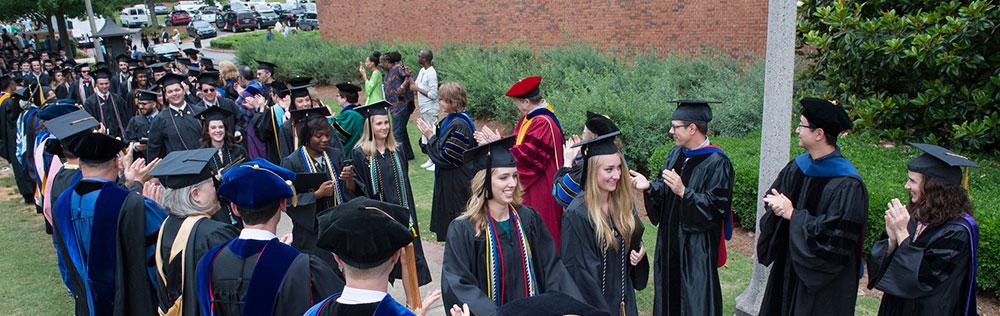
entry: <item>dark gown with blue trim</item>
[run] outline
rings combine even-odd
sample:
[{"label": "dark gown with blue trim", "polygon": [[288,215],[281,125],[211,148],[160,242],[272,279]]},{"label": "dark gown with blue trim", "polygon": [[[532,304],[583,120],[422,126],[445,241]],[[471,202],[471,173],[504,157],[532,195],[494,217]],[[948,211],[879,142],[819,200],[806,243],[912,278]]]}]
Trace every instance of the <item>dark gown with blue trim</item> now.
[{"label": "dark gown with blue trim", "polygon": [[340,293],[331,296],[310,308],[303,316],[340,316],[361,315],[392,316],[408,316],[415,315],[414,313],[396,301],[388,294],[379,302],[360,304],[342,304],[336,301],[340,297]]},{"label": "dark gown with blue trim", "polygon": [[[878,289],[884,292],[878,315],[891,315],[910,316],[965,315],[965,303],[968,293],[970,281],[968,277],[971,256],[970,235],[964,226],[954,223],[948,223],[925,229],[917,239],[913,238],[917,228],[917,221],[912,217],[907,227],[911,235],[891,253],[888,253],[888,236],[884,234],[880,240],[873,244],[868,261],[869,280],[868,287]],[[972,297],[971,312],[976,310],[975,302],[976,298]]]},{"label": "dark gown with blue trim", "polygon": [[[239,234],[239,230],[234,226],[208,218],[203,218],[193,225],[184,250],[183,263],[181,254],[165,265],[163,272],[167,279],[167,287],[158,277],[157,293],[162,311],[168,310],[180,295],[184,296],[182,302],[183,306],[182,315],[198,315],[197,285],[196,274],[197,265],[202,256],[211,248],[235,238]],[[173,242],[185,218],[168,216],[163,227],[161,243],[156,246],[164,261],[169,260]],[[183,265],[183,281],[181,277],[182,267]]]},{"label": "dark gown with blue trim", "polygon": [[[562,230],[561,257],[570,275],[575,282],[583,296],[583,301],[612,315],[621,315],[621,302],[625,303],[626,315],[638,315],[635,292],[646,288],[649,275],[649,262],[645,255],[636,267],[630,264],[630,252],[639,250],[642,246],[642,236],[644,232],[644,226],[637,213],[633,209],[633,216],[636,224],[635,231],[631,236],[627,250],[622,247],[617,250],[610,248],[601,250],[598,246],[593,222],[587,209],[584,199],[580,198],[571,203],[562,217]],[[624,239],[618,239],[619,245],[624,246]]]},{"label": "dark gown with blue trim", "polygon": [[[486,255],[489,244],[484,233],[477,235],[468,219],[459,217],[449,225],[448,240],[445,245],[441,282],[442,298],[445,306],[468,304],[471,314],[480,316],[497,315],[500,307],[487,295],[488,283]],[[582,296],[556,251],[555,243],[539,215],[530,207],[522,205],[516,208],[532,251],[532,258],[539,293],[560,292],[582,301]],[[518,255],[507,255],[520,253],[520,245],[512,224],[508,231],[498,228],[497,233],[501,250],[504,255],[503,263],[506,270],[503,279],[505,295],[500,300],[501,305],[526,296],[522,257]]]},{"label": "dark gown with blue trim", "polygon": [[[463,162],[463,155],[465,151],[478,145],[473,137],[474,128],[465,119],[455,118],[446,122],[450,122],[444,131],[441,130],[446,119],[439,121],[436,134],[431,137],[426,144],[420,143],[421,149],[435,165],[433,198],[431,212],[430,230],[436,234],[438,242],[442,242],[446,240],[448,225],[463,212],[470,197],[470,181],[473,173]],[[456,116],[461,114],[451,114],[448,116]]]},{"label": "dark gown with blue trim", "polygon": [[730,210],[734,172],[730,161],[724,154],[715,153],[687,156],[682,147],[675,146],[668,155],[664,164],[659,170],[670,169],[679,173],[686,188],[683,197],[677,196],[666,184],[657,171],[645,198],[646,211],[651,222],[658,226],[654,268],[654,315],[721,315],[723,306],[717,263],[724,221]]},{"label": "dark gown with blue trim", "polygon": [[[760,221],[760,234],[757,241],[757,260],[764,265],[770,265],[771,269],[759,315],[854,315],[860,273],[860,258],[868,210],[868,193],[862,180],[857,176],[850,175],[829,177],[807,176],[794,160],[787,163],[767,192],[776,189],[790,199],[795,209],[790,221],[777,216],[768,206]],[[838,152],[816,160],[840,157]]]}]

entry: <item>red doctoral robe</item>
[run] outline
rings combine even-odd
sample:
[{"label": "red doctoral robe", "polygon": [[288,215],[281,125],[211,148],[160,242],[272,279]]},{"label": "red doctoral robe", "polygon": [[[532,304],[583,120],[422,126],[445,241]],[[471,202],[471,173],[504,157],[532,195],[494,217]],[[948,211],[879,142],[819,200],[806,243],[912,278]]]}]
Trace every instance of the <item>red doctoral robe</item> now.
[{"label": "red doctoral robe", "polygon": [[556,202],[551,193],[554,176],[559,168],[563,154],[564,137],[555,114],[547,103],[544,107],[536,108],[520,119],[514,130],[515,144],[510,150],[516,162],[523,193],[523,204],[535,209],[548,229],[558,249],[560,240],[561,218],[563,208]]}]

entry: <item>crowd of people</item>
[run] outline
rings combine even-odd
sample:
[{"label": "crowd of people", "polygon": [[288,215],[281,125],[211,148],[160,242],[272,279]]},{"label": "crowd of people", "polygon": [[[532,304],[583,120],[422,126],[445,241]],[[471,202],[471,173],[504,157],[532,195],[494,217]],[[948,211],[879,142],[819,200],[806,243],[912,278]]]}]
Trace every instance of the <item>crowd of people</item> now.
[{"label": "crowd of people", "polygon": [[[82,64],[63,54],[4,45],[0,54],[0,153],[10,163],[20,196],[41,213],[57,254],[59,271],[80,315],[413,315],[423,315],[439,299],[450,315],[638,315],[636,292],[647,289],[652,265],[653,315],[722,315],[723,303],[718,268],[726,264],[726,241],[732,234],[732,201],[735,171],[724,149],[711,142],[712,101],[679,100],[665,129],[676,144],[650,178],[630,168],[621,150],[623,130],[609,117],[588,111],[583,131],[574,135],[562,128],[555,105],[546,101],[541,76],[529,76],[511,84],[506,94],[522,115],[510,134],[476,124],[466,110],[470,103],[464,87],[456,82],[439,83],[431,50],[420,51],[417,75],[403,63],[400,52],[374,53],[358,65],[363,84],[337,83],[336,108],[319,101],[310,78],[291,74],[278,81],[279,61],[256,61],[250,66],[206,59],[194,48],[176,56],[120,55],[111,63]],[[869,287],[883,291],[880,315],[975,315],[975,280],[978,233],[961,168],[977,165],[946,148],[925,144],[912,144],[925,153],[908,162],[907,199],[886,201],[885,232],[866,255],[862,252],[869,202],[865,184],[836,139],[853,125],[843,107],[827,100],[804,98],[796,132],[804,153],[789,162],[762,198],[768,212],[761,218],[756,260],[771,267],[760,315],[853,315],[860,277],[867,266]],[[429,228],[445,246],[442,272],[433,275],[424,256],[413,190],[433,190]],[[386,293],[390,283],[425,285],[437,279],[442,290],[406,298],[412,311]],[[430,158],[419,167],[434,171],[434,188],[412,188],[408,174],[417,149]],[[657,227],[655,252],[646,252],[644,217]],[[277,236],[283,213],[292,221],[291,233]],[[420,132],[418,144],[412,144],[406,127],[412,121]]]}]

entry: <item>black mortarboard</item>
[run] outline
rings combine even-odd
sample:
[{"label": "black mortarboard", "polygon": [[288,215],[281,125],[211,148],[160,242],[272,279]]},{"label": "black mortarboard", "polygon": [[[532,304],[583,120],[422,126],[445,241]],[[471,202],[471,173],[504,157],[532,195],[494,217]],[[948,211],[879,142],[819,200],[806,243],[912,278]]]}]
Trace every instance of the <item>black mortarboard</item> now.
[{"label": "black mortarboard", "polygon": [[103,68],[107,68],[108,66],[109,65],[105,62],[97,62],[94,64],[94,68],[98,68],[96,69]]},{"label": "black mortarboard", "polygon": [[217,82],[219,78],[219,71],[202,71],[198,77],[198,83],[204,84],[208,84],[213,86],[217,86],[218,84]]},{"label": "black mortarboard", "polygon": [[156,101],[161,94],[158,92],[150,90],[140,89],[137,98],[140,101]]},{"label": "black mortarboard", "polygon": [[607,116],[588,111],[586,113],[587,120],[585,123],[585,127],[590,131],[596,135],[604,135],[612,132],[619,131],[619,129],[615,123]]},{"label": "black mortarboard", "polygon": [[270,62],[262,61],[257,60],[258,68],[259,69],[263,69],[273,73],[277,67],[276,65]]},{"label": "black mortarboard", "polygon": [[[290,91],[288,90],[288,86],[283,81],[275,80],[270,84],[272,93],[273,93],[279,97],[282,98],[289,95]],[[258,83],[255,79],[254,83]]]},{"label": "black mortarboard", "polygon": [[388,102],[384,100],[378,102],[358,107],[354,109],[366,119],[368,119],[372,116],[377,115],[388,115],[389,113],[388,108],[392,105]]},{"label": "black mortarboard", "polygon": [[82,133],[70,147],[72,152],[76,154],[83,162],[96,164],[103,163],[116,158],[122,149],[126,147],[125,143],[118,139],[102,133]]},{"label": "black mortarboard", "polygon": [[177,57],[175,60],[175,61],[187,66],[190,66],[192,63],[191,59],[186,57]]},{"label": "black mortarboard", "polygon": [[948,149],[935,145],[919,143],[910,143],[910,145],[925,152],[925,153],[913,159],[908,162],[908,170],[920,173],[924,175],[941,179],[956,185],[961,185],[963,180],[963,172],[962,167],[979,167],[979,165],[965,157],[957,154]]},{"label": "black mortarboard", "polygon": [[487,181],[484,182],[484,194],[487,199],[492,198],[491,181],[487,180],[490,178],[491,168],[512,167],[516,167],[516,163],[513,155],[509,152],[509,148],[513,146],[515,141],[514,136],[508,136],[499,140],[470,149],[464,152],[463,159],[466,165],[471,167],[474,173],[480,170],[486,170]]},{"label": "black mortarboard", "polygon": [[328,107],[322,105],[317,107],[306,109],[296,109],[291,111],[291,115],[294,121],[297,122],[309,116],[313,116],[314,115],[326,117],[332,116],[332,114]]},{"label": "black mortarboard", "polygon": [[107,68],[99,68],[96,70],[91,72],[91,75],[96,79],[110,79],[112,75],[110,71],[109,72]]},{"label": "black mortarboard", "polygon": [[712,120],[713,116],[710,104],[719,103],[721,102],[717,101],[691,100],[675,100],[670,102],[677,103],[677,108],[673,113],[671,119],[674,120],[681,120],[691,122],[697,121],[709,123]]},{"label": "black mortarboard", "polygon": [[153,72],[164,72],[166,71],[164,63],[154,63],[149,65],[149,69]]},{"label": "black mortarboard", "polygon": [[211,168],[209,168],[208,163],[219,149],[216,148],[205,148],[193,150],[177,151],[170,152],[149,174],[149,176],[159,178],[161,184],[170,189],[178,189],[197,184],[213,176]]},{"label": "black mortarboard", "polygon": [[156,56],[151,54],[143,54],[141,57],[142,61],[146,64],[148,65],[152,64],[156,62]]},{"label": "black mortarboard", "polygon": [[814,128],[822,128],[826,134],[836,136],[842,132],[848,130],[853,127],[853,123],[842,106],[833,103],[829,101],[815,98],[803,98],[800,102],[802,108],[801,115],[805,117]]},{"label": "black mortarboard", "polygon": [[172,73],[167,73],[160,78],[157,82],[160,86],[165,87],[174,84],[178,84],[184,82],[185,77],[178,74]]},{"label": "black mortarboard", "polygon": [[295,77],[287,80],[287,84],[291,94],[293,98],[302,97],[306,97],[310,95],[308,89],[311,85],[312,77]]},{"label": "black mortarboard", "polygon": [[232,116],[234,113],[220,106],[211,106],[200,112],[196,114],[199,119],[206,122],[213,120],[224,120]]},{"label": "black mortarboard", "polygon": [[157,58],[158,61],[162,63],[165,63],[173,61],[173,60],[172,56],[168,55],[158,55]]},{"label": "black mortarboard", "polygon": [[78,134],[91,131],[99,126],[99,122],[85,110],[78,110],[73,112],[53,118],[45,123],[47,129],[54,137],[64,140]]},{"label": "black mortarboard", "polygon": [[28,89],[29,88],[23,87],[18,89],[17,89],[12,92],[12,97],[16,100],[26,100],[30,97],[30,93]]},{"label": "black mortarboard", "polygon": [[343,92],[352,93],[357,93],[363,90],[362,89],[362,88],[356,85],[349,83],[344,82],[346,83],[340,83],[336,85],[337,89]]},{"label": "black mortarboard", "polygon": [[123,61],[127,62],[131,60],[130,56],[126,54],[123,53],[116,56],[115,60],[118,62],[123,62]]},{"label": "black mortarboard", "polygon": [[186,55],[190,56],[198,54],[200,52],[198,49],[190,48],[186,48],[182,50]]},{"label": "black mortarboard", "polygon": [[499,315],[504,316],[558,316],[569,315],[592,316],[601,316],[610,315],[608,312],[600,310],[588,304],[573,298],[565,294],[557,292],[547,292],[535,296],[525,297],[514,300],[507,303],[500,307],[499,311]]},{"label": "black mortarboard", "polygon": [[200,66],[204,69],[214,69],[214,63],[212,59],[202,57],[199,61],[199,66]]},{"label": "black mortarboard", "polygon": [[191,66],[187,68],[187,71],[186,76],[191,77],[199,77],[201,73],[201,69],[199,67]]},{"label": "black mortarboard", "polygon": [[581,183],[586,184],[587,165],[589,158],[602,155],[611,155],[618,152],[618,147],[615,141],[616,137],[622,132],[616,131],[610,133],[598,136],[594,138],[582,141],[571,147],[582,147],[583,162]]},{"label": "black mortarboard", "polygon": [[413,242],[414,237],[409,228],[409,214],[406,209],[398,205],[360,197],[338,206],[320,217],[321,233],[317,242],[318,247],[333,252],[346,264],[352,267],[360,269],[370,269],[385,263],[400,249]]}]

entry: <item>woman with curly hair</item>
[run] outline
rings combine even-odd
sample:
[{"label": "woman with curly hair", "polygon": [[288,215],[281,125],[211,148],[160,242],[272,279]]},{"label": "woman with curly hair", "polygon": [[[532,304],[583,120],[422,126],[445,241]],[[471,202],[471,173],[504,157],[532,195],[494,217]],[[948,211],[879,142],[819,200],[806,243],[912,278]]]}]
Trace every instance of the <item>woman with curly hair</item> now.
[{"label": "woman with curly hair", "polygon": [[976,315],[976,278],[978,238],[978,227],[972,215],[973,207],[963,183],[963,167],[978,167],[975,163],[942,147],[925,144],[911,144],[926,153],[908,162],[908,177],[905,187],[910,193],[909,203],[905,205],[895,198],[888,203],[885,215],[885,234],[872,246],[869,258],[869,288],[876,288],[884,292],[878,315]]}]

